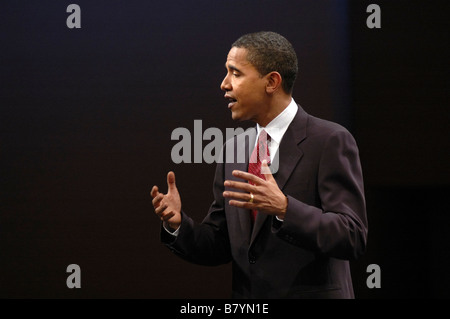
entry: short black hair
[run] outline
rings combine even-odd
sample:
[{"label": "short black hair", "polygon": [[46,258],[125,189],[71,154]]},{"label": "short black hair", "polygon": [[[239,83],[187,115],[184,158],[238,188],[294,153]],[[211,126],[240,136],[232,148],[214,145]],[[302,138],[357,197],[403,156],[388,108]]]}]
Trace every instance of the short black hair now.
[{"label": "short black hair", "polygon": [[243,48],[248,50],[247,60],[256,68],[262,76],[274,71],[280,73],[282,80],[282,88],[286,93],[291,94],[293,90],[294,83],[298,72],[298,62],[296,53],[291,43],[286,38],[275,32],[263,31],[259,32],[251,33],[242,36],[232,44],[232,47]]}]

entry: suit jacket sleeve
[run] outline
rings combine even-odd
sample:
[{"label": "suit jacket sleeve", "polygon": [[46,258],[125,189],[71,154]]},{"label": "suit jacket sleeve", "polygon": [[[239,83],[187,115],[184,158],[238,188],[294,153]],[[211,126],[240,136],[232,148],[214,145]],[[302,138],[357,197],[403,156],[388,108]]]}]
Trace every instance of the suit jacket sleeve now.
[{"label": "suit jacket sleeve", "polygon": [[295,245],[332,257],[343,259],[355,259],[365,252],[367,232],[367,223],[362,173],[356,142],[350,133],[345,130],[339,130],[330,134],[324,143],[318,167],[317,180],[318,195],[320,200],[320,207],[308,205],[287,194],[288,200],[288,206],[284,221],[280,227],[274,230],[280,238],[284,239]]}]

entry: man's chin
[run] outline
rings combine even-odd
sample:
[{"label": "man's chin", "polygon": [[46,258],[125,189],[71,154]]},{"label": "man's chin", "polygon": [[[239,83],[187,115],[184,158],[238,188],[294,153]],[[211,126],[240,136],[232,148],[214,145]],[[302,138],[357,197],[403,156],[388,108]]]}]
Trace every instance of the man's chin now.
[{"label": "man's chin", "polygon": [[232,113],[232,120],[239,122],[242,122],[251,120],[251,119],[246,117],[242,114],[237,113],[233,112]]},{"label": "man's chin", "polygon": [[237,121],[241,121],[241,115],[239,113],[231,111],[231,116],[233,120]]},{"label": "man's chin", "polygon": [[233,120],[238,121],[244,121],[246,120],[245,116],[245,112],[243,115],[243,113],[238,111],[239,110],[231,110],[231,116]]}]

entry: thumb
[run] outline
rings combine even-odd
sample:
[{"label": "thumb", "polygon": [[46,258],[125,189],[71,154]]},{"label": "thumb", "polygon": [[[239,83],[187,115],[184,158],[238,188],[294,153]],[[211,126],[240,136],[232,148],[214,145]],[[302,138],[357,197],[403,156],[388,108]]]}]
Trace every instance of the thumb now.
[{"label": "thumb", "polygon": [[267,160],[263,160],[261,168],[261,172],[264,176],[266,181],[272,182],[275,181],[275,180],[267,163]]},{"label": "thumb", "polygon": [[175,180],[175,173],[172,171],[170,171],[167,176],[167,180],[168,190],[169,191],[177,190]]}]

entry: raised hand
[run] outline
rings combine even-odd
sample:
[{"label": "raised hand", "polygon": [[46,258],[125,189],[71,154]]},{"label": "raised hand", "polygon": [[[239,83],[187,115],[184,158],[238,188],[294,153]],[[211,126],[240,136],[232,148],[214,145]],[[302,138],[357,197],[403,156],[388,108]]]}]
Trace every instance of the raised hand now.
[{"label": "raised hand", "polygon": [[150,194],[152,198],[152,203],[154,207],[156,215],[169,226],[172,230],[176,230],[180,226],[181,222],[181,200],[175,181],[175,175],[172,171],[167,174],[167,181],[168,189],[167,194],[160,193],[157,185],[153,186]]},{"label": "raised hand", "polygon": [[272,174],[271,173],[266,161],[263,161],[262,166],[262,172],[265,178],[265,180],[250,173],[237,170],[233,171],[233,176],[247,181],[251,181],[255,184],[253,186],[247,182],[232,181],[228,180],[223,183],[225,187],[237,189],[245,192],[224,191],[223,196],[230,199],[229,204],[233,206],[254,210],[267,214],[276,216],[281,219],[284,219],[287,207],[287,198],[279,188]]}]

